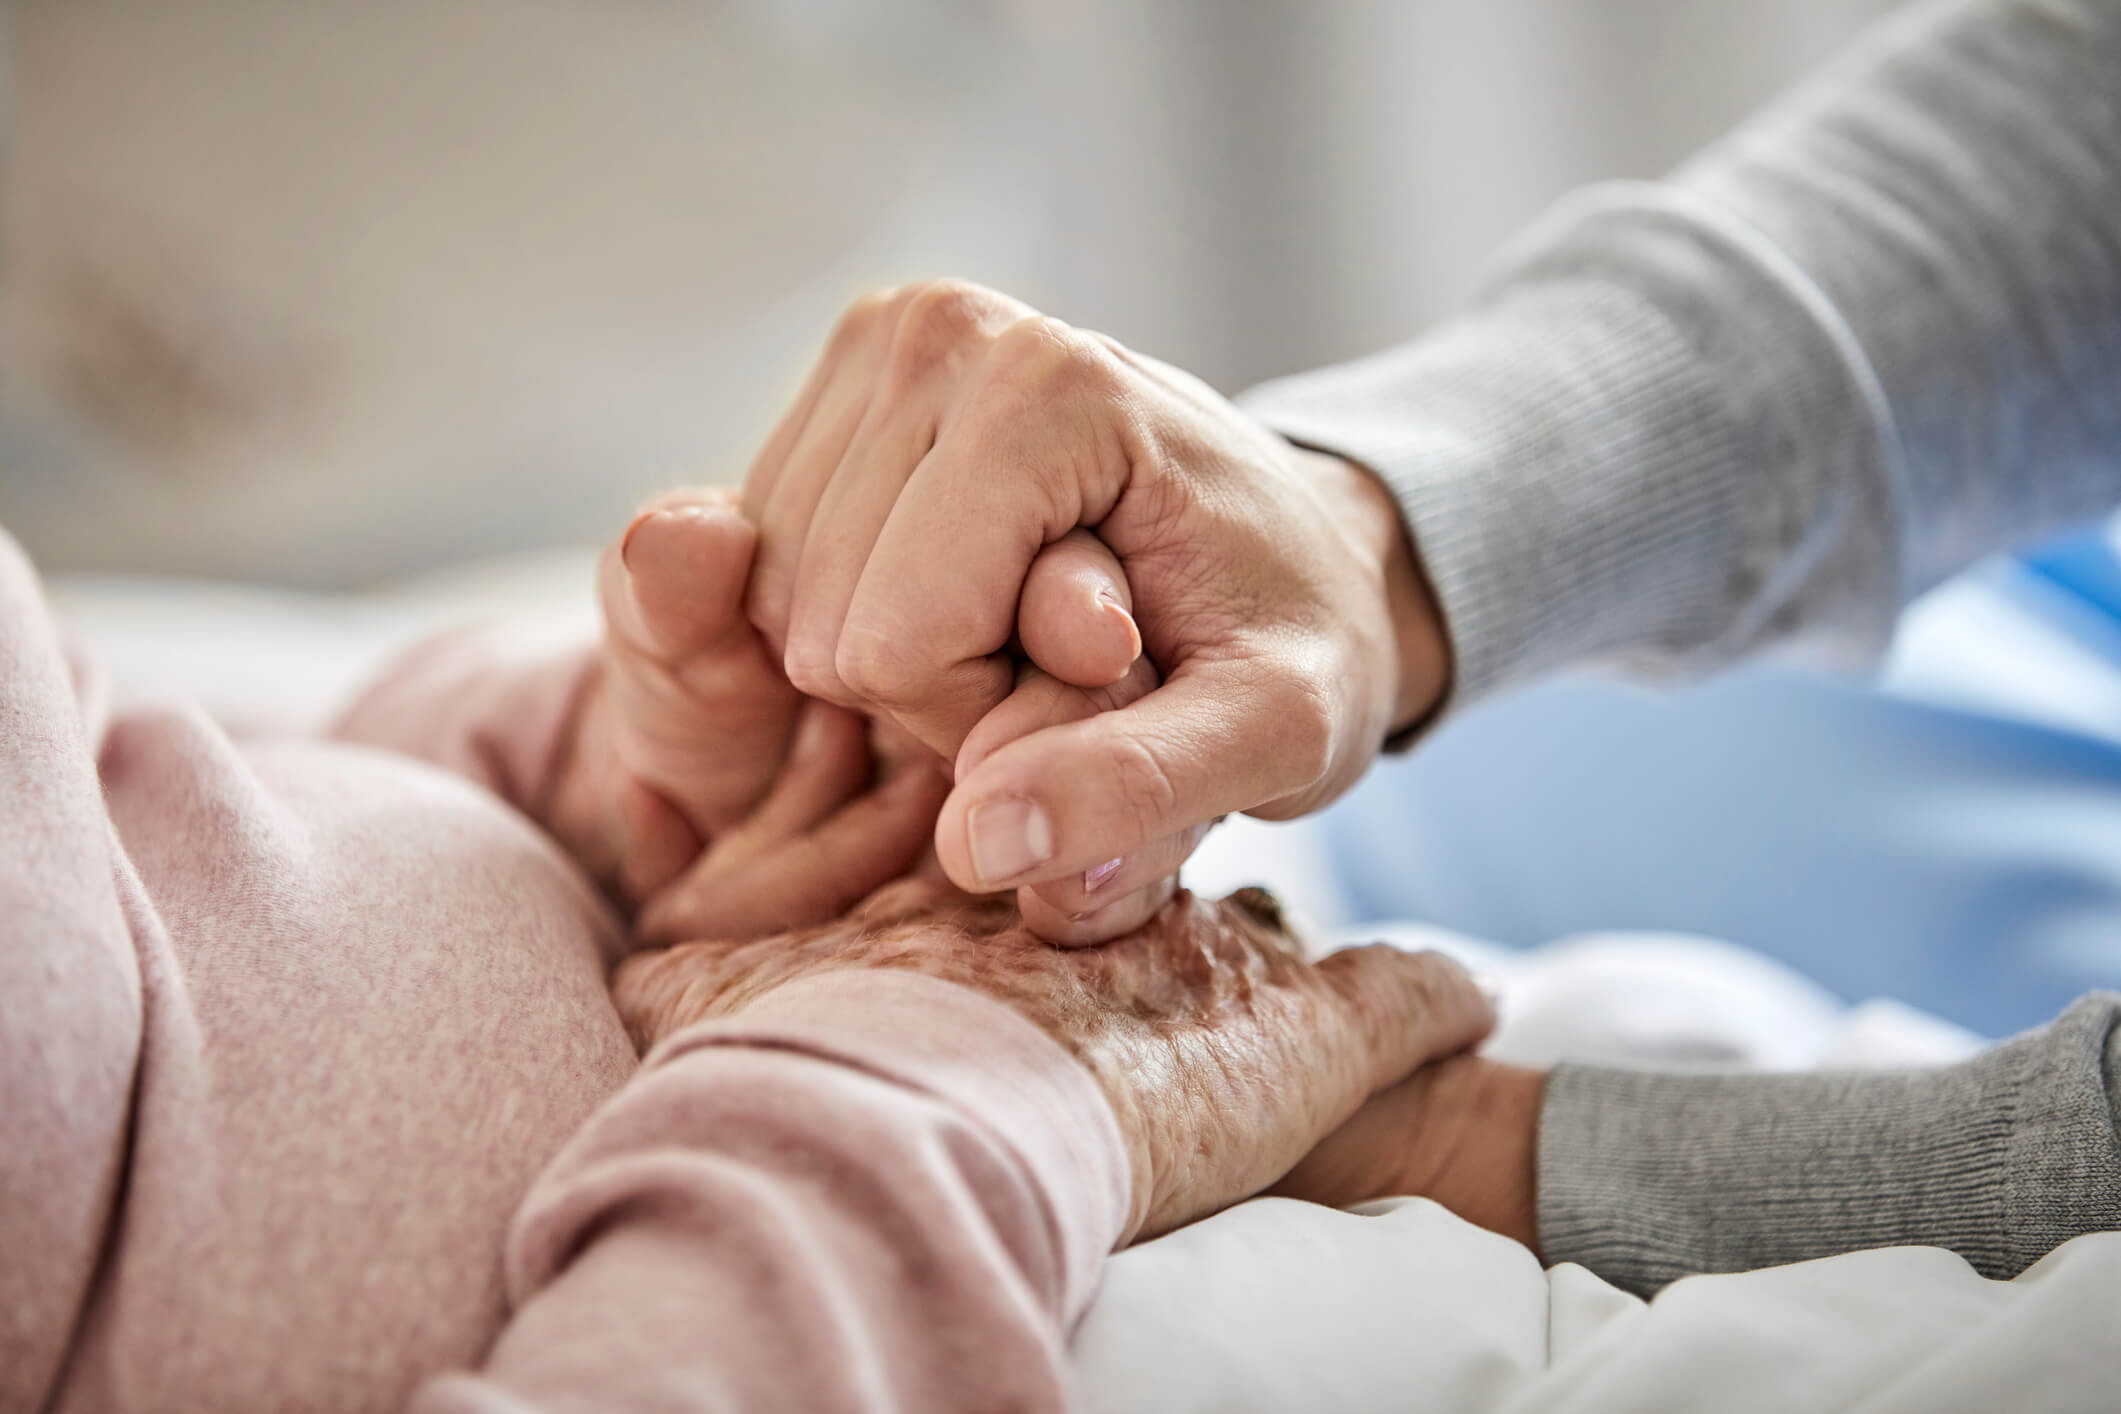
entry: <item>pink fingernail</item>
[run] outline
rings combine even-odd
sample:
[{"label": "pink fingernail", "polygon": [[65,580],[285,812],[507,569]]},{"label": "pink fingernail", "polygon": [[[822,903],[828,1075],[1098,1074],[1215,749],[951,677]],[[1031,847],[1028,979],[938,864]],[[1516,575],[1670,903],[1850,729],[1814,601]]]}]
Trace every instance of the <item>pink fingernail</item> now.
[{"label": "pink fingernail", "polygon": [[999,888],[1050,858],[1054,850],[1053,833],[1047,817],[1038,804],[1024,798],[1004,797],[974,806],[968,818],[968,834],[975,872],[984,888]]},{"label": "pink fingernail", "polygon": [[1112,859],[1085,872],[1083,879],[1083,886],[1086,894],[1094,894],[1120,870],[1124,863],[1124,857]]},{"label": "pink fingernail", "polygon": [[619,555],[621,562],[630,572],[632,568],[632,554],[636,533],[648,522],[663,514],[662,509],[650,509],[637,514],[627,527],[620,542]]},{"label": "pink fingernail", "polygon": [[1129,664],[1140,657],[1143,645],[1138,623],[1129,611],[1110,590],[1099,590],[1099,597],[1121,620],[1128,636],[1130,651]]}]

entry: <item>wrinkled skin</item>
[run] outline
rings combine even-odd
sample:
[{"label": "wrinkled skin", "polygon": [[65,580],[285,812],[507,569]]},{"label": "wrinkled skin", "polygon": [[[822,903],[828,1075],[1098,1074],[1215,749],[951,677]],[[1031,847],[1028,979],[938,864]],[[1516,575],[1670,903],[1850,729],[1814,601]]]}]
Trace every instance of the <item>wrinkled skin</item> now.
[{"label": "wrinkled skin", "polygon": [[1133,1163],[1133,1208],[1127,1238],[1153,1235],[1225,1207],[1272,1184],[1377,1093],[1427,1063],[1475,1044],[1493,1024],[1489,1005],[1462,969],[1436,954],[1409,954],[1379,944],[1308,961],[1264,890],[1244,889],[1217,903],[1180,892],[1141,929],[1099,948],[1057,950],[1034,935],[1006,900],[969,898],[936,879],[908,879],[882,890],[852,916],[815,928],[754,942],[694,942],[634,957],[615,980],[615,1000],[643,1050],[689,1024],[733,1013],[780,985],[807,975],[851,968],[908,968],[971,988],[1005,1003],[1057,1041],[1089,1070],[1111,1103]]}]

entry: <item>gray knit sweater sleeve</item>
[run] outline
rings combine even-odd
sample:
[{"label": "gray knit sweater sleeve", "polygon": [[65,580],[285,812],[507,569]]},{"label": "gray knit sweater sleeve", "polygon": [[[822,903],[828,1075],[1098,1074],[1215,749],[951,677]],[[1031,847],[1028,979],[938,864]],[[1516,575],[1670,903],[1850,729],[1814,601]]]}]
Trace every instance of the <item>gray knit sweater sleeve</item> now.
[{"label": "gray knit sweater sleeve", "polygon": [[[1694,670],[1773,646],[1873,651],[1906,599],[1978,556],[2121,502],[2121,0],[1965,0],[1906,11],[1835,68],[1660,184],[1598,188],[1571,199],[1524,239],[1478,307],[1402,349],[1255,390],[1248,407],[1288,436],[1367,464],[1394,488],[1451,632],[1459,703],[1556,667],[1595,659]],[[2054,1025],[1956,1069],[1899,1074],[1790,1077],[1660,1076],[1564,1067],[1552,1077],[1541,1120],[1539,1217],[1546,1252],[1642,1290],[1684,1273],[1750,1267],[1891,1242],[1942,1243],[1995,1275],[2014,1272],[2071,1234],[2121,1226],[2115,1001],[2084,1002]]]},{"label": "gray knit sweater sleeve", "polygon": [[2121,10],[2121,0],[1975,0],[1915,7],[1833,68],[1662,183],[1595,188],[1568,200],[1520,242],[1489,294],[1466,315],[1384,355],[1255,389],[1245,405],[1285,434],[1369,465],[1394,487],[1449,624],[1460,702],[1558,666],[1598,659],[1697,669],[1778,643],[1873,651],[1904,600],[1977,556],[2121,502]]},{"label": "gray knit sweater sleeve", "polygon": [[1771,1075],[1684,1075],[1561,1065],[1549,1077],[1540,1133],[1538,1220],[1543,1254],[1551,1262],[1576,1261],[1623,1287],[1646,1293],[1684,1274],[1752,1269],[1876,1246],[1919,1244],[1953,1249],[1986,1276],[2011,1277],[2070,1237],[2121,1227],[2121,999],[2103,993],[2081,1000],[2058,1020],[1957,1066],[1931,1070]]}]

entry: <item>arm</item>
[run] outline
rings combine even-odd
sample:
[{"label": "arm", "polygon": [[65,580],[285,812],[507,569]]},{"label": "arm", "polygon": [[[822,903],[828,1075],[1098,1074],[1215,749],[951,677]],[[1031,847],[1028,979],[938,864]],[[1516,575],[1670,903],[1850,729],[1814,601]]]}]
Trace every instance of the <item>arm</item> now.
[{"label": "arm", "polygon": [[[916,748],[844,711],[801,699],[740,609],[757,535],[725,492],[675,491],[648,506],[603,557],[597,586],[605,625],[600,649],[558,646],[534,625],[483,626],[446,633],[408,653],[346,711],[333,735],[419,757],[478,782],[542,825],[597,879],[642,908],[635,929],[649,940],[752,936],[833,917],[914,863],[932,826],[943,783]],[[1140,693],[1152,679],[1126,606],[1126,579],[1094,538],[1078,534],[1043,549],[1021,605],[1025,634],[1113,682],[1099,693],[1045,681],[1016,704],[1044,719],[1077,718]],[[840,823],[840,839],[810,833],[819,816],[882,776],[868,810]],[[762,871],[760,853],[790,843],[804,846]]]},{"label": "arm", "polygon": [[[752,936],[831,917],[913,864],[931,824],[943,782],[920,762],[909,762],[865,794],[877,772],[866,724],[844,711],[801,701],[739,610],[756,534],[724,493],[679,491],[652,502],[604,554],[597,586],[605,626],[600,647],[558,646],[534,624],[483,626],[446,633],[407,654],[348,708],[332,735],[421,758],[484,785],[540,825],[618,899],[644,905],[633,922],[643,937]],[[853,795],[865,802],[829,828],[819,818]]]},{"label": "arm", "polygon": [[1461,701],[1572,662],[1612,657],[1698,667],[1797,639],[1875,645],[1904,600],[1974,558],[2114,504],[2121,484],[2121,114],[2121,8],[2098,0],[1979,0],[1917,7],[1839,65],[1661,184],[1602,187],[1571,198],[1522,243],[1481,307],[1410,346],[1255,391],[1248,408],[1292,438],[1375,469],[1395,491],[1448,625]]},{"label": "arm", "polygon": [[2083,999],[2057,1020],[1958,1065],[1928,1070],[1776,1075],[1680,1075],[1561,1065],[1548,1077],[1538,1128],[1538,1232],[1546,1261],[1577,1261],[1625,1288],[1646,1292],[1689,1273],[1744,1270],[1867,1248],[1914,1244],[1946,1247],[1989,1277],[2012,1277],[2065,1241],[2088,1232],[2121,1230],[2121,998],[2107,993]]},{"label": "arm", "polygon": [[1060,1410],[1068,1405],[1064,1336],[1090,1295],[1103,1259],[1127,1218],[1130,1170],[1111,1111],[1087,1072],[1030,1023],[971,991],[921,976],[846,972],[788,985],[737,1017],[690,1026],[657,1049],[639,1076],[552,1165],[519,1212],[508,1247],[508,1278],[517,1309],[481,1373],[437,1379],[414,1402],[420,1411],[605,1409],[764,1410]]},{"label": "arm", "polygon": [[7,1136],[0,1150],[0,1337],[0,1408],[42,1408],[51,1402],[109,1242],[108,1229],[123,1188],[134,1119],[136,1068],[142,1044],[142,985],[127,909],[138,906],[137,885],[115,850],[112,824],[99,787],[95,757],[103,730],[91,672],[68,653],[30,564],[0,528],[0,828],[7,840],[0,856],[0,1109]]},{"label": "arm", "polygon": [[552,645],[551,635],[526,624],[477,627],[444,634],[403,657],[348,708],[332,735],[420,757],[490,789],[549,831],[594,876],[636,901],[671,881],[711,841],[746,818],[775,780],[791,744],[800,701],[739,611],[757,534],[727,496],[714,491],[677,491],[648,505],[601,557],[597,588],[604,628],[600,648]]},{"label": "arm", "polygon": [[[2113,503],[2121,407],[2110,395],[2121,343],[2121,12],[2100,0],[1977,0],[1914,11],[1846,65],[1662,186],[1607,189],[1578,198],[1526,242],[1510,276],[1480,308],[1400,351],[1258,391],[1247,416],[1178,371],[979,287],[937,281],[856,302],[746,478],[763,539],[750,607],[804,691],[892,719],[959,766],[935,833],[941,866],[963,887],[1026,889],[1075,926],[1072,942],[1118,935],[1152,910],[1204,822],[1238,809],[1275,820],[1319,809],[1357,780],[1383,741],[1433,716],[1452,680],[1461,701],[1572,662],[1620,657],[1698,666],[1802,638],[1874,643],[1906,596],[1975,555]],[[1087,527],[1118,557],[1161,686],[1120,709],[963,750],[1011,693],[1016,611],[1038,548]],[[1379,515],[1362,466],[1398,493]]]},{"label": "arm", "polygon": [[534,1188],[510,1232],[508,1274],[514,1313],[483,1373],[431,1385],[423,1409],[1056,1409],[1067,1403],[1063,1344],[1111,1245],[1200,1217],[1262,1188],[1379,1087],[1480,1039],[1493,1018],[1470,978],[1443,959],[1378,946],[1310,963],[1259,890],[1216,903],[1181,896],[1146,928],[1103,949],[1064,952],[1031,938],[1012,908],[907,879],[825,927],[748,943],[696,942],[633,958],[616,977],[613,997],[636,1036],[659,1039],[635,1083],[598,1115]]},{"label": "arm", "polygon": [[599,669],[591,646],[557,647],[536,634],[497,624],[450,630],[421,643],[395,661],[358,695],[329,731],[333,738],[410,755],[472,780],[541,824],[548,824],[560,778],[571,757]]},{"label": "arm", "polygon": [[1379,1096],[1285,1180],[1280,1191],[1342,1204],[1400,1192],[1430,1196],[1469,1220],[1528,1243],[1549,1263],[1574,1262],[1643,1295],[1685,1275],[1757,1269],[1881,1246],[1922,1245],[1950,1249],[1987,1277],[2010,1278],[2064,1242],[2086,1233],[2121,1229],[2121,998],[2107,993],[2083,999],[2057,1020],[1956,1066],[1914,1070],[1792,1074],[1690,1074],[1562,1065],[1547,1073],[1470,1057],[1444,1062]]}]

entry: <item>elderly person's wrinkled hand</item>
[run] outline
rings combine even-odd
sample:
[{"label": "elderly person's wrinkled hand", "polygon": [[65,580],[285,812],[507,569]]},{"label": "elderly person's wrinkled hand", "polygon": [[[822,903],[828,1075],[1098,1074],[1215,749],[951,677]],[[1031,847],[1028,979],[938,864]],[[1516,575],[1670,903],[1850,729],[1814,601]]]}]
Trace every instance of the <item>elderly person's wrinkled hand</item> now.
[{"label": "elderly person's wrinkled hand", "polygon": [[1061,950],[1033,936],[1006,900],[968,898],[937,880],[910,879],[884,889],[850,917],[811,931],[751,942],[698,941],[635,957],[617,975],[614,998],[643,1049],[693,1023],[733,1013],[779,986],[812,973],[845,969],[911,969],[975,989],[1009,1005],[1075,1055],[1103,1087],[1129,1149],[1134,1176],[1130,1238],[1164,1231],[1266,1188],[1377,1093],[1428,1063],[1476,1044],[1493,1024],[1489,1004],[1463,970],[1439,955],[1372,946],[1308,961],[1264,891],[1244,888],[1218,903],[1181,892],[1138,931],[1098,948]]}]

